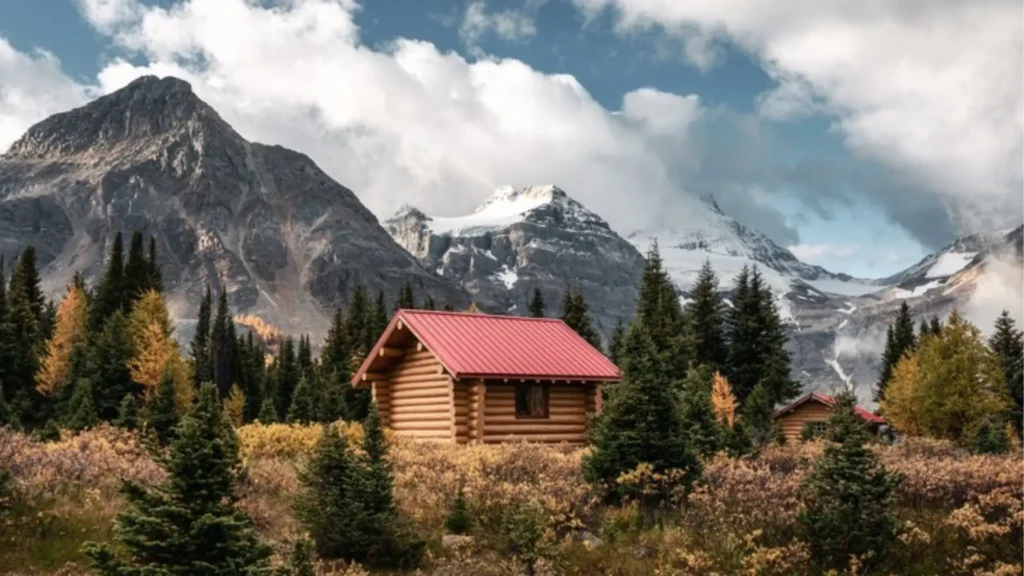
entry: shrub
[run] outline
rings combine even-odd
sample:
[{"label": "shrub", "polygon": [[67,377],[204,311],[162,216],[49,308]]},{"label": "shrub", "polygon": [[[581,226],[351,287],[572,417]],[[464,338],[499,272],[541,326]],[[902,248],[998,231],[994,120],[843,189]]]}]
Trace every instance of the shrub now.
[{"label": "shrub", "polygon": [[462,486],[460,486],[452,505],[448,517],[446,518],[445,525],[447,531],[452,534],[465,534],[469,531],[470,525],[470,517]]}]

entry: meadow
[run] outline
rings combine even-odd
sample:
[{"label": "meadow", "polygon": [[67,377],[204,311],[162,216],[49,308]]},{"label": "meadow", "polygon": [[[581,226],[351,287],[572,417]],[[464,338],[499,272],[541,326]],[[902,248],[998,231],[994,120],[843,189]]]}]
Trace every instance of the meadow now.
[{"label": "meadow", "polygon": [[[807,574],[808,551],[797,535],[801,477],[824,449],[820,441],[767,447],[753,456],[734,459],[721,454],[705,461],[703,479],[692,492],[677,494],[653,512],[634,505],[605,506],[582,478],[581,460],[587,449],[523,444],[455,446],[391,439],[396,501],[428,541],[428,553],[420,574],[523,574],[525,552],[509,544],[506,521],[511,510],[537,510],[529,527],[537,533],[529,554],[536,557],[536,574],[777,575]],[[77,434],[63,432],[59,441],[46,442],[0,427],[0,473],[9,474],[8,487],[0,498],[0,573],[30,575],[76,575],[89,573],[79,549],[84,542],[110,540],[114,517],[125,506],[118,490],[122,478],[154,485],[164,474],[134,433],[104,424]],[[877,573],[907,575],[1016,575],[1022,572],[1024,512],[1022,485],[1024,462],[1019,456],[972,455],[940,440],[908,439],[899,445],[874,447],[886,467],[905,476],[897,491],[897,514],[902,526],[898,541]],[[320,433],[320,426],[252,424],[237,428],[244,464],[240,505],[255,521],[261,533],[283,556],[302,533],[291,506],[299,486],[297,476]],[[472,521],[471,539],[443,545],[445,519],[462,485]],[[667,480],[642,468],[618,480],[654,489]],[[320,574],[365,574],[360,566],[318,564]],[[354,441],[363,435],[358,424],[345,424],[345,433]]]}]

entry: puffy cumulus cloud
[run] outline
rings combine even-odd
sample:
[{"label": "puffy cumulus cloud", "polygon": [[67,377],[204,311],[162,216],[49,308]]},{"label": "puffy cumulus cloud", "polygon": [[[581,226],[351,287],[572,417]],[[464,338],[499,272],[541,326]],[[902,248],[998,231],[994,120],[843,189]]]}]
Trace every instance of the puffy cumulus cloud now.
[{"label": "puffy cumulus cloud", "polygon": [[997,257],[991,257],[985,262],[984,271],[978,279],[976,285],[963,310],[964,316],[981,329],[984,334],[990,335],[994,327],[994,322],[1003,310],[1007,310],[1018,325],[1024,324],[1024,272],[1019,261],[1013,255],[1001,255]]},{"label": "puffy cumulus cloud", "polygon": [[[703,120],[699,99],[645,88],[626,94],[620,111],[603,108],[572,76],[541,73],[516,60],[485,58],[471,63],[456,53],[442,53],[431,43],[402,39],[379,51],[360,44],[352,2],[332,0],[297,0],[269,8],[244,0],[190,0],[165,8],[133,3],[120,20],[101,19],[112,39],[136,58],[111,61],[97,79],[103,92],[114,91],[142,74],[175,75],[192,83],[194,90],[248,139],[286,146],[307,153],[338,181],[351,187],[372,210],[384,216],[405,201],[439,215],[468,212],[499,184],[556,183],[623,230],[647,225],[667,202],[686,202],[678,158],[690,156],[692,128]],[[100,0],[81,0],[84,15],[91,18]]]},{"label": "puffy cumulus cloud", "polygon": [[529,38],[535,35],[537,31],[533,18],[526,10],[519,10],[507,9],[495,12],[489,12],[483,0],[474,0],[467,5],[459,28],[460,38],[466,46],[475,52],[481,53],[477,43],[486,35],[491,34],[500,39],[508,41],[515,41]]},{"label": "puffy cumulus cloud", "polygon": [[17,51],[4,38],[0,36],[0,152],[6,149],[27,130],[32,123],[44,117],[83,104],[88,97],[87,90],[66,77],[61,71],[59,61],[50,53],[44,51],[28,54]]},{"label": "puffy cumulus cloud", "polygon": [[[947,212],[946,222],[964,229],[1019,224],[1024,206],[1021,196],[1024,131],[1024,7],[1019,0],[903,0],[876,2],[857,0],[699,1],[655,0],[573,0],[590,16],[610,7],[619,15],[618,27],[628,30],[659,26],[682,37],[728,41],[757,56],[778,86],[758,99],[763,115],[780,119],[827,113],[851,150],[892,168],[901,186],[881,188],[875,199],[892,208],[892,216],[931,244],[916,215],[891,202],[893,188],[906,188],[915,201],[928,201],[930,212],[938,202]],[[932,192],[930,201],[920,196],[918,187]]]}]

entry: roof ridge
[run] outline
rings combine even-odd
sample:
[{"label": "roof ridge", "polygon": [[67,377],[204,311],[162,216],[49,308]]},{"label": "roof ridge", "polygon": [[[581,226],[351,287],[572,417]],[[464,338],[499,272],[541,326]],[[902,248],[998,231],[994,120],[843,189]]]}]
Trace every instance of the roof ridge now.
[{"label": "roof ridge", "polygon": [[397,313],[432,315],[444,315],[468,317],[475,317],[512,320],[547,322],[555,322],[564,323],[563,319],[557,318],[542,317],[540,318],[527,316],[507,315],[493,314],[478,312],[468,312],[437,310],[411,309],[398,309]]}]

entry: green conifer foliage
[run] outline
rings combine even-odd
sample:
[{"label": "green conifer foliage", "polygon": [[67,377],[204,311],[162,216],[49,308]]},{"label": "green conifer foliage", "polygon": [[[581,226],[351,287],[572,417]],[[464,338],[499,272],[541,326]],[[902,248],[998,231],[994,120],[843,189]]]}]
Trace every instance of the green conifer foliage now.
[{"label": "green conifer foliage", "polygon": [[990,348],[997,356],[1009,392],[1010,406],[1008,417],[1018,435],[1024,434],[1024,371],[1024,333],[1015,327],[1015,322],[1010,316],[1008,311],[1004,310],[996,321],[994,331],[988,342]]},{"label": "green conifer foliage", "polygon": [[901,480],[898,475],[888,472],[866,445],[868,435],[861,418],[855,413],[856,399],[851,393],[837,395],[835,406],[828,424],[827,438],[830,442],[823,456],[804,479],[801,489],[804,508],[799,515],[800,532],[810,549],[812,565],[815,573],[822,573],[830,569],[841,571],[849,566],[852,557],[859,557],[862,572],[866,573],[883,561],[897,534],[898,523],[893,511],[893,492]]},{"label": "green conifer foliage", "polygon": [[457,492],[445,522],[445,527],[448,533],[453,534],[463,535],[468,533],[471,525],[471,520],[462,485]]},{"label": "green conifer foliage", "polygon": [[680,415],[692,449],[699,456],[706,457],[714,454],[725,447],[723,431],[716,418],[711,398],[711,386],[713,371],[708,365],[699,365],[689,370],[680,390]]},{"label": "green conifer foliage", "polygon": [[713,370],[723,370],[727,369],[728,351],[725,343],[724,324],[725,320],[723,303],[718,293],[718,279],[709,261],[705,261],[699,273],[685,310],[688,320],[694,364],[708,366]]},{"label": "green conifer foliage", "polygon": [[407,282],[403,286],[395,305],[395,310],[404,309],[415,309],[416,307],[414,295],[411,283]]},{"label": "green conifer foliage", "polygon": [[162,292],[163,290],[162,274],[158,263],[156,241],[155,237],[151,237],[150,239],[147,263],[148,280],[148,284],[147,288]]},{"label": "green conifer foliage", "polygon": [[93,339],[89,356],[91,379],[94,383],[94,397],[96,401],[96,408],[100,418],[109,422],[117,416],[120,403],[126,395],[134,395],[140,392],[140,386],[132,380],[128,364],[134,355],[127,318],[122,312],[116,311],[105,320],[101,330]]},{"label": "green conifer foliage", "polygon": [[613,330],[608,347],[608,357],[616,366],[620,366],[621,356],[621,350],[626,328],[621,318],[619,318]]},{"label": "green conifer foliage", "polygon": [[190,345],[193,367],[193,382],[197,390],[202,383],[214,381],[210,342],[212,313],[212,295],[208,284],[199,307],[196,331],[191,341]]},{"label": "green conifer foliage", "polygon": [[131,237],[127,261],[124,267],[124,298],[129,311],[132,304],[140,298],[144,292],[150,288],[150,267],[145,254],[144,240],[141,232],[135,230]]},{"label": "green conifer foliage", "polygon": [[436,310],[436,303],[433,297],[428,294],[424,298],[423,310]]},{"label": "green conifer foliage", "polygon": [[589,313],[589,307],[580,288],[574,289],[570,287],[563,293],[562,306],[563,310],[561,318],[566,324],[593,346],[599,350],[601,349],[601,338],[594,326]]},{"label": "green conifer foliage", "polygon": [[237,341],[233,319],[228,308],[226,286],[221,286],[216,315],[212,322],[210,342],[210,354],[213,370],[213,380],[222,397],[226,397],[235,382],[236,376],[235,372],[237,355],[236,351]]},{"label": "green conifer foliage", "polygon": [[291,405],[295,389],[301,377],[293,338],[289,336],[284,341],[278,356],[276,370],[277,374],[275,406],[277,413],[287,415]]},{"label": "green conifer foliage", "polygon": [[309,335],[302,335],[299,340],[299,344],[297,354],[297,360],[299,367],[301,377],[309,378],[311,374],[313,366],[312,351],[310,339]]},{"label": "green conifer foliage", "polygon": [[542,294],[539,288],[535,287],[532,292],[532,295],[528,307],[531,317],[538,318],[545,317],[546,307]]},{"label": "green conifer foliage", "polygon": [[65,426],[69,429],[78,432],[94,426],[99,422],[93,402],[91,382],[87,379],[83,378],[78,380],[74,387],[74,392],[67,407],[65,421]]},{"label": "green conifer foliage", "polygon": [[314,394],[313,385],[309,379],[303,377],[299,381],[294,391],[292,402],[287,414],[287,421],[291,423],[300,423],[304,424],[317,421],[317,403]]},{"label": "green conifer foliage", "polygon": [[383,290],[380,290],[375,304],[369,317],[368,331],[366,335],[366,344],[365,351],[369,352],[386,329],[389,322],[388,310],[385,297]]},{"label": "green conifer foliage", "polygon": [[116,311],[128,312],[125,305],[126,301],[126,282],[124,272],[124,260],[122,235],[118,232],[114,239],[108,265],[94,295],[90,312],[90,326],[95,330],[99,330],[107,318]]},{"label": "green conifer foliage", "polygon": [[700,474],[700,464],[691,450],[665,368],[643,323],[637,321],[628,330],[622,347],[623,365],[623,380],[610,390],[603,413],[596,417],[592,437],[592,451],[584,460],[584,471],[588,482],[604,484],[613,500],[626,496],[614,482],[623,473],[632,471],[641,463],[651,464],[655,472],[680,469],[684,474],[684,482],[689,483]]},{"label": "green conifer foliage", "polygon": [[637,317],[647,329],[664,366],[669,380],[676,381],[683,379],[690,365],[690,352],[687,345],[687,324],[675,287],[663,266],[657,243],[654,243],[647,255],[637,306]]},{"label": "green conifer foliage", "polygon": [[307,540],[297,540],[294,545],[289,559],[287,576],[316,576],[312,561],[312,546]]},{"label": "green conifer foliage", "polygon": [[262,404],[256,419],[261,423],[266,424],[278,422],[278,416],[273,401],[271,397],[266,397]]},{"label": "green conifer foliage", "polygon": [[366,293],[361,285],[357,285],[353,291],[346,316],[346,326],[351,354],[366,354],[372,347],[374,342],[369,340],[369,335],[372,330],[371,326],[370,309]]},{"label": "green conifer foliage", "polygon": [[129,430],[134,430],[138,428],[140,423],[140,416],[138,402],[133,394],[126,394],[121,403],[119,409],[119,413],[117,418],[114,422],[116,426]]},{"label": "green conifer foliage", "polygon": [[105,544],[87,543],[85,550],[98,574],[105,576],[126,576],[203,574],[208,576],[269,575],[271,549],[260,541],[250,519],[238,509],[235,488],[240,466],[237,441],[231,426],[227,425],[221,414],[219,394],[211,383],[201,387],[197,406],[183,418],[167,456],[160,461],[168,476],[166,483],[150,489],[129,481],[122,490],[130,508],[118,517],[115,532],[116,541],[127,553],[126,558],[120,558]]},{"label": "green conifer foliage", "polygon": [[146,430],[154,435],[160,445],[167,445],[175,435],[175,429],[179,422],[179,416],[175,402],[175,384],[171,372],[165,372],[161,379],[156,395],[148,403],[144,411],[144,421]]},{"label": "green conifer foliage", "polygon": [[763,447],[777,437],[773,416],[773,404],[765,387],[760,383],[755,386],[742,408],[742,419],[746,433],[748,434],[754,447]]},{"label": "green conifer foliage", "polygon": [[42,423],[49,416],[35,387],[35,377],[39,369],[40,355],[46,337],[44,323],[45,305],[39,285],[39,279],[34,248],[30,245],[21,254],[12,273],[6,294],[5,317],[0,320],[3,338],[4,374],[4,385],[8,394],[11,417],[21,425],[31,428]]},{"label": "green conifer foliage", "polygon": [[916,347],[917,341],[914,331],[913,321],[908,304],[905,300],[901,305],[896,318],[887,330],[886,343],[882,358],[882,365],[879,379],[876,385],[875,400],[881,402],[885,396],[885,390],[892,376],[893,368],[905,354]]}]

